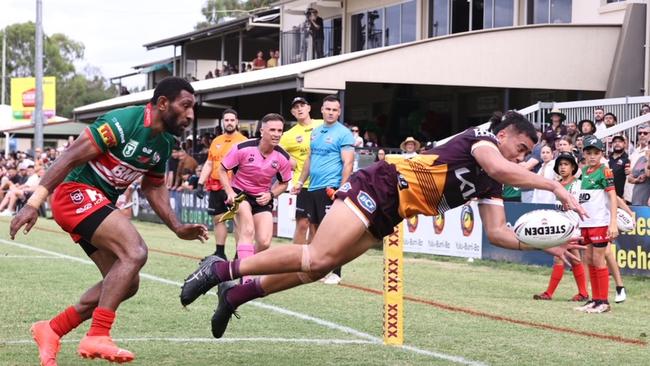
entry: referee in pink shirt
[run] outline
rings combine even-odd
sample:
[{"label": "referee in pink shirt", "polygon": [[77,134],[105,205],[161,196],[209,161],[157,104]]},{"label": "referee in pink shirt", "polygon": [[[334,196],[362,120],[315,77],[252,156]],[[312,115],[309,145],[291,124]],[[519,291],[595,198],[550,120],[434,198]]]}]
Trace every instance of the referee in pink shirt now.
[{"label": "referee in pink shirt", "polygon": [[[221,162],[219,170],[219,176],[227,196],[226,204],[233,204],[236,196],[241,193],[246,194],[246,199],[240,204],[235,218],[239,235],[237,246],[237,254],[240,261],[269,247],[272,239],[273,229],[273,220],[272,215],[273,199],[286,190],[288,183],[292,177],[292,173],[289,154],[278,145],[283,132],[285,119],[279,114],[272,113],[264,116],[261,121],[261,138],[248,140],[235,145]],[[226,173],[230,170],[234,172],[232,179]],[[278,180],[273,184],[274,177]]]}]

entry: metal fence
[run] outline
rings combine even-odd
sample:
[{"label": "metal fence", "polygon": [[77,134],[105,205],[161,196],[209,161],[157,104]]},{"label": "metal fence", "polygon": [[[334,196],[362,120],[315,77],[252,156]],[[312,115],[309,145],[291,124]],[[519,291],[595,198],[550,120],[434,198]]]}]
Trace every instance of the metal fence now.
[{"label": "metal fence", "polygon": [[[294,30],[281,33],[281,63],[285,65],[315,59],[316,55],[313,39],[309,32],[301,30],[301,28],[297,27]],[[324,27],[325,38],[323,44],[323,57],[330,57],[341,53],[340,44],[334,41],[336,30],[332,27]]]},{"label": "metal fence", "polygon": [[[627,97],[591,100],[564,102],[541,102],[517,111],[525,116],[532,122],[543,123],[550,123],[549,114],[552,109],[557,108],[567,116],[565,123],[576,122],[586,119],[594,120],[594,109],[601,106],[606,112],[610,112],[616,115],[619,126],[625,121],[633,120],[640,115],[641,107],[645,104],[650,104],[650,96],[644,96],[642,97]],[[620,129],[599,133],[600,137],[608,136],[614,133],[621,133],[625,135],[630,143],[636,144],[636,127],[646,120],[637,120],[638,123],[626,125],[628,127],[624,129]]]}]

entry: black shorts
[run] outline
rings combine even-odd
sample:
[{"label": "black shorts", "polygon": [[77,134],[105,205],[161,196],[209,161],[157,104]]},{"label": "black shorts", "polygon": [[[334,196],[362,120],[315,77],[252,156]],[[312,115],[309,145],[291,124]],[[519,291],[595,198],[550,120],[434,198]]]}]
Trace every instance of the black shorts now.
[{"label": "black shorts", "polygon": [[99,249],[91,243],[92,236],[98,227],[110,213],[117,209],[113,204],[110,204],[102,207],[87,217],[76,226],[73,230],[74,233],[80,235],[81,238],[78,243],[87,255],[90,256]]},{"label": "black shorts", "polygon": [[228,208],[225,202],[227,198],[227,195],[223,189],[216,191],[209,191],[208,208],[207,213],[211,216],[220,215],[226,212]]},{"label": "black shorts", "polygon": [[307,197],[307,201],[305,207],[305,212],[311,224],[319,225],[322,221],[329,210],[333,202],[329,197],[326,192],[326,188],[322,188],[324,189],[319,189],[308,192]]},{"label": "black shorts", "polygon": [[[250,205],[252,209],[252,214],[255,215],[259,213],[266,212],[273,212],[273,199],[270,200],[269,203],[263,206],[258,204],[256,200],[257,196],[249,194],[245,192],[246,200]],[[233,187],[236,194],[240,194],[242,191],[238,189]]]},{"label": "black shorts", "polygon": [[310,198],[309,193],[307,188],[302,188],[298,194],[296,200],[296,207],[295,218],[296,220],[304,218],[310,218],[305,208],[309,206]]},{"label": "black shorts", "polygon": [[395,166],[384,161],[380,161],[354,173],[347,182],[339,188],[335,195],[336,199],[342,199],[364,223],[374,237],[381,239],[394,231],[394,227],[404,219],[398,213],[399,204],[398,181],[398,174]]}]

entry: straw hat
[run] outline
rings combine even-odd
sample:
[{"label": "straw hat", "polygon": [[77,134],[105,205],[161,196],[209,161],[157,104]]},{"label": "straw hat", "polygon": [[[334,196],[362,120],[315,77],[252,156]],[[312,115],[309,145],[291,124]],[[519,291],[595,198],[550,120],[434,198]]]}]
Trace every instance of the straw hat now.
[{"label": "straw hat", "polygon": [[419,150],[421,146],[420,142],[413,138],[414,137],[408,136],[400,145],[400,149],[404,151],[405,151],[405,147],[406,143],[411,142],[415,143],[415,150],[417,151]]},{"label": "straw hat", "polygon": [[560,116],[561,121],[563,121],[566,119],[566,115],[565,114],[561,112],[559,108],[553,108],[549,114],[549,118],[553,116],[553,115],[557,115]]}]

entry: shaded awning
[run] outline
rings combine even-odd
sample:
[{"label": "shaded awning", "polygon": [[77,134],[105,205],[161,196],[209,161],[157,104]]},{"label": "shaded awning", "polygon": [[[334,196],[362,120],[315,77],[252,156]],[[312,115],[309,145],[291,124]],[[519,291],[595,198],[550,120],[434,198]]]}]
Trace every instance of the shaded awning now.
[{"label": "shaded awning", "polygon": [[[75,136],[79,135],[88,125],[88,124],[67,119],[59,119],[61,120],[44,123],[43,134],[45,136],[61,136],[59,137]],[[22,124],[6,128],[0,132],[18,135],[34,136],[34,125],[30,123],[28,124]]]}]

